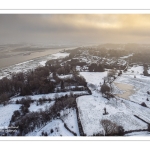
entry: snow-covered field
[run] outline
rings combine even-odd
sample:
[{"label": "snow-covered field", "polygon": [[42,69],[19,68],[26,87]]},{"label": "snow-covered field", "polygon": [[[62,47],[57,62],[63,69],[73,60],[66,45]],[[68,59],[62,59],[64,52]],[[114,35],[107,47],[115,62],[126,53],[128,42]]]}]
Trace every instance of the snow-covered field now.
[{"label": "snow-covered field", "polygon": [[149,113],[150,115],[150,109],[142,106],[133,102],[131,102],[127,100],[122,100],[126,107],[127,111],[132,112],[133,115],[136,115],[144,120],[149,123],[150,123],[150,118]]},{"label": "snow-covered field", "polygon": [[94,84],[92,85],[99,86],[101,82],[102,85],[103,83],[104,79],[103,81],[104,77],[108,76],[107,75],[107,71],[103,72],[80,72],[81,75],[85,78],[86,82],[90,83],[88,84]]},{"label": "snow-covered field", "polygon": [[[50,136],[73,136],[73,134],[67,130],[64,126],[64,123],[59,119],[55,119],[53,120],[43,127],[39,129],[34,130],[34,132],[29,133],[25,136],[41,136],[42,132],[47,132],[47,135]],[[52,129],[52,134],[51,132]]]},{"label": "snow-covered field", "polygon": [[[133,94],[129,96],[129,100],[133,101],[139,104],[141,104],[143,101],[150,109],[150,95],[147,94],[147,91],[150,91],[150,77],[147,77],[143,75],[141,75],[139,74],[143,72],[143,67],[141,66],[135,66],[137,67],[133,67],[130,69],[125,73],[124,73],[114,81],[121,84],[123,83],[124,84],[128,84],[132,86],[133,86],[134,93]],[[134,72],[132,71],[133,69],[134,71]],[[147,100],[148,97],[148,102]]]},{"label": "snow-covered field", "polygon": [[[147,129],[148,126],[146,122],[150,123],[150,95],[147,94],[147,91],[150,91],[150,77],[143,76],[143,66],[134,65],[133,67],[128,68],[127,72],[125,72],[115,80],[116,84],[113,84],[114,88],[113,91],[117,98],[113,98],[109,100],[103,97],[100,92],[100,87],[103,83],[104,79],[107,75],[108,71],[102,72],[80,72],[80,75],[83,76],[88,84],[88,87],[91,89],[92,95],[81,96],[76,99],[77,105],[79,112],[79,116],[84,132],[87,136],[91,136],[99,133],[104,134],[104,130],[100,122],[102,119],[107,119],[116,124],[123,127],[125,131],[140,130]],[[73,136],[73,135],[69,130],[70,130],[77,134],[78,136],[80,135],[78,125],[76,110],[74,109],[65,109],[60,112],[60,119],[56,118],[49,122],[41,128],[36,129],[32,132],[26,135],[29,136],[41,136],[41,132],[47,132],[48,136]],[[11,66],[5,69],[0,69],[0,79],[6,76],[10,76],[12,73],[16,72],[25,71],[36,68],[38,66],[45,66],[46,61],[52,59],[56,59],[65,57],[70,55],[68,53],[58,53],[32,60]],[[9,104],[5,106],[0,105],[0,127],[8,127],[9,123],[14,111],[19,109],[21,105],[17,104]],[[45,98],[53,100],[60,97],[67,95],[74,94],[88,94],[88,91],[73,91],[71,92],[66,92],[54,93],[35,95],[28,95],[33,100],[38,100],[41,98]],[[54,105],[55,101],[46,102],[38,106],[36,102],[30,104],[29,110],[30,112],[35,111],[43,110]],[[149,136],[150,132],[144,131],[142,132],[136,132],[127,134],[124,136]],[[16,101],[27,97],[25,96],[18,96],[10,99],[10,102],[15,103]],[[59,78],[62,79],[68,78],[72,78],[72,74],[68,75],[60,75]],[[127,62],[121,59],[129,58],[131,56],[124,56],[117,62],[119,63]],[[127,97],[121,97],[121,94],[127,93],[128,91]],[[104,107],[108,113],[107,115],[103,115],[104,111]],[[121,89],[121,86],[117,86],[117,84],[122,85],[127,87]],[[147,106],[147,108],[140,105],[144,102]],[[74,86],[66,87],[67,88],[74,88]],[[142,119],[138,119],[135,115],[139,117]],[[65,123],[69,129],[64,126]]]},{"label": "snow-covered field", "polygon": [[143,75],[143,70],[144,72],[143,67],[143,66],[134,65],[134,66],[128,69],[128,72],[135,74],[141,74],[142,73]]},{"label": "snow-covered field", "polygon": [[7,127],[8,127],[8,126],[10,122],[11,116],[12,118],[13,113],[15,110],[19,110],[19,109],[21,105],[17,104],[18,105],[14,104],[10,104],[5,106],[1,105],[0,106],[0,128]]},{"label": "snow-covered field", "polygon": [[74,109],[67,109],[63,111],[61,111],[61,117],[62,119],[67,125],[70,130],[77,134],[78,137],[80,135],[77,121],[77,117],[76,110]]},{"label": "snow-covered field", "polygon": [[27,136],[41,136],[41,133],[44,132],[44,133],[47,132],[48,136],[74,136],[69,130],[65,128],[64,123],[66,124],[68,128],[79,136],[80,135],[79,132],[77,120],[76,110],[72,109],[67,109],[62,111],[61,112],[61,119],[55,119],[51,121],[44,126],[40,128],[36,129],[32,132],[28,133]]},{"label": "snow-covered field", "polygon": [[[134,116],[134,106],[131,105],[133,104],[128,104],[133,108],[129,109],[126,105],[126,103],[119,101],[117,103],[115,99],[112,99],[109,101],[104,98],[100,96],[99,97],[95,97],[92,95],[90,96],[82,96],[77,99],[77,103],[79,111],[80,119],[83,127],[84,133],[90,136],[94,134],[101,133],[103,133],[103,128],[100,123],[101,120],[103,119],[107,119],[117,124],[118,125],[123,126],[124,130],[126,131],[143,129],[147,129],[147,124],[143,122],[135,117]],[[141,108],[138,112],[144,114],[149,114],[150,112],[150,110],[147,110],[147,112],[142,112],[145,110]],[[110,114],[106,115],[103,115],[104,111],[104,108],[106,108],[106,111]],[[137,110],[140,109],[140,108],[137,108]]]},{"label": "snow-covered field", "polygon": [[52,102],[48,103],[50,102],[45,102],[44,104],[40,105],[40,103],[37,107],[37,104],[35,102],[30,104],[29,110],[30,112],[35,111],[33,112],[37,111],[42,110],[44,111],[47,106],[48,108],[54,105],[55,102],[53,100]]},{"label": "snow-covered field", "polygon": [[[92,91],[92,95],[88,96],[82,96],[77,98],[77,104],[79,111],[79,115],[84,132],[86,134],[90,136],[91,135],[99,133],[103,134],[103,128],[99,122],[103,119],[107,119],[123,127],[125,131],[147,129],[147,123],[146,123],[139,119],[134,116],[135,115],[146,121],[150,123],[150,119],[149,115],[150,113],[150,109],[145,107],[141,106],[141,99],[142,95],[144,100],[145,98],[145,103],[150,106],[148,101],[146,101],[147,91],[148,90],[150,90],[150,79],[149,77],[145,77],[139,73],[142,73],[142,66],[136,66],[138,67],[133,67],[116,79],[115,82],[121,83],[128,84],[132,85],[135,91],[135,93],[134,94],[130,96],[130,98],[133,102],[119,98],[115,99],[108,100],[102,97],[101,93],[98,93],[93,87]],[[103,78],[107,75],[107,72],[99,73],[91,72],[93,73],[87,72],[81,72],[81,75],[84,76],[89,85],[91,84],[96,85],[96,89],[101,81],[102,82],[103,82]],[[108,113],[108,115],[103,115],[104,111],[104,107]],[[136,74],[136,78],[134,78],[135,72]],[[133,96],[134,96],[134,100],[133,101]]]}]

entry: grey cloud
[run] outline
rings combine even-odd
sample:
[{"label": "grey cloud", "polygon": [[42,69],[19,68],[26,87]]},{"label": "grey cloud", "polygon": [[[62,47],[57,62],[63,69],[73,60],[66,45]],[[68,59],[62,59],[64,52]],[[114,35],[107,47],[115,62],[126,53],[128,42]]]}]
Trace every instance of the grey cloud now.
[{"label": "grey cloud", "polygon": [[[54,42],[58,43],[77,42],[81,42],[87,43],[97,42],[101,43],[102,42],[106,43],[107,42],[113,42],[117,43],[124,42],[148,42],[150,39],[150,32],[149,28],[150,20],[149,22],[150,15],[101,15],[70,15],[66,15],[40,14],[32,15],[34,14],[0,14],[0,34],[1,38],[0,43],[8,43],[15,42],[17,43],[22,42],[33,43],[40,42],[49,43]],[[140,23],[140,21],[141,20],[144,22]]]}]

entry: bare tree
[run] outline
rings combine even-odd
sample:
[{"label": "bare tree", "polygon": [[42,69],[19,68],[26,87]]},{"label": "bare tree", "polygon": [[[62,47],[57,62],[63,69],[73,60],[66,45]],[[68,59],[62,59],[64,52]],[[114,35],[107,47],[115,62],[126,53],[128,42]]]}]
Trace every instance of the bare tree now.
[{"label": "bare tree", "polygon": [[118,133],[118,128],[117,124],[110,121],[111,120],[103,119],[105,120],[101,120],[100,123],[103,127],[105,132],[105,135],[114,135]]},{"label": "bare tree", "polygon": [[116,73],[117,73],[115,69],[112,69],[108,71],[107,77],[105,77],[105,80],[108,84],[109,82],[111,93],[112,91],[112,84],[115,78]]}]

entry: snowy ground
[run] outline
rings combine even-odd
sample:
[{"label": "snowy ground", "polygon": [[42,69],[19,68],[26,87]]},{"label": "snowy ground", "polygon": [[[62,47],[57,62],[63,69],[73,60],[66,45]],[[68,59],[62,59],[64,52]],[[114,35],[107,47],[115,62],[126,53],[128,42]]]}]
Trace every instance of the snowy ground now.
[{"label": "snowy ground", "polygon": [[41,66],[45,66],[45,65],[47,61],[41,61],[40,64]]},{"label": "snowy ground", "polygon": [[[134,72],[131,72],[131,69],[126,73],[117,78],[115,82],[127,84],[129,84],[133,86],[136,92],[131,96],[130,95],[130,100],[135,95],[135,99],[131,101],[136,101],[137,103],[132,102],[128,100],[125,100],[120,98],[108,100],[102,97],[101,93],[100,93],[96,90],[95,90],[100,82],[103,82],[103,78],[107,75],[107,72],[99,73],[92,72],[92,73],[88,72],[84,72],[80,75],[84,76],[89,85],[91,84],[96,85],[95,88],[90,88],[92,91],[92,95],[88,96],[82,96],[76,99],[79,112],[79,116],[83,127],[84,133],[90,136],[91,135],[98,133],[103,133],[103,128],[100,123],[101,119],[106,119],[110,120],[118,125],[124,126],[123,127],[125,131],[136,130],[147,129],[147,123],[144,122],[134,116],[135,115],[146,121],[150,123],[150,119],[149,115],[150,113],[150,109],[139,105],[140,103],[141,96],[146,96],[146,93],[149,88],[150,91],[150,79],[139,74],[143,71],[141,66],[138,66],[133,68]],[[107,115],[103,115],[104,111],[104,107],[109,114]],[[138,74],[135,79],[134,76],[135,72]],[[148,101],[147,104],[149,103]]]},{"label": "snowy ground", "polygon": [[132,112],[133,115],[137,115],[138,116],[147,122],[150,123],[150,118],[149,113],[150,115],[150,109],[142,106],[133,102],[131,102],[127,100],[122,100],[126,107],[127,111]]},{"label": "snowy ground", "polygon": [[104,77],[108,76],[107,75],[107,71],[103,72],[80,72],[80,73],[86,80],[86,82],[93,84],[97,86],[99,86],[101,82],[102,84],[103,82]]},{"label": "snowy ground", "polygon": [[120,57],[121,59],[125,59],[130,57],[134,55],[132,54],[126,56]]},{"label": "snowy ground", "polygon": [[83,76],[88,84],[89,89],[92,91],[93,94],[95,91],[99,91],[100,89],[100,85],[102,85],[104,81],[104,79],[107,75],[107,71],[103,72],[80,72],[80,75]]},{"label": "snowy ground", "polygon": [[53,100],[52,102],[48,103],[50,102],[45,102],[44,104],[40,105],[40,103],[37,107],[37,104],[35,102],[30,104],[29,110],[30,112],[35,111],[33,112],[41,110],[45,110],[46,107],[48,107],[48,108],[54,105],[55,102]]},{"label": "snowy ground", "polygon": [[[71,93],[74,94],[78,94],[78,95],[82,94],[80,95],[84,94],[88,94],[88,92],[86,91],[73,91],[69,92],[63,92],[55,93],[43,94],[35,95],[31,96],[33,95],[28,95],[28,97],[29,97],[33,100],[39,100],[41,98],[47,98],[48,99],[49,98],[53,100],[53,99],[61,97],[67,95],[65,94],[70,95]],[[22,98],[26,98],[26,96],[17,96],[19,97],[15,97],[9,100],[12,102],[16,102],[14,101],[21,100]]]},{"label": "snowy ground", "polygon": [[[43,131],[46,132],[47,132],[48,136],[73,136],[73,134],[64,127],[64,123],[59,119],[55,119],[53,120],[43,127],[39,129],[36,129],[35,131],[28,134],[25,136],[41,136],[41,135]],[[51,131],[51,130],[53,130],[52,134]]]},{"label": "snowy ground", "polygon": [[[61,119],[55,119],[49,122],[49,123],[42,127],[34,130],[34,131],[27,134],[27,136],[41,136],[42,131],[43,132],[47,132],[48,136],[74,136],[69,130],[64,127],[64,123],[66,124],[68,128],[79,136],[80,135],[79,132],[77,120],[76,110],[72,109],[67,109],[63,111],[61,111]],[[53,132],[50,131],[53,130]]]},{"label": "snowy ground", "polygon": [[[134,93],[133,94],[129,96],[129,100],[133,101],[139,104],[141,104],[143,102],[150,108],[150,95],[147,94],[147,91],[150,91],[150,77],[147,77],[143,75],[141,75],[139,74],[143,72],[143,67],[141,66],[136,66],[138,67],[133,67],[130,69],[125,73],[124,73],[114,81],[121,84],[127,84],[133,86]],[[147,97],[148,99],[149,101],[147,101]],[[133,69],[134,71],[134,72],[132,71]]]},{"label": "snowy ground", "polygon": [[77,117],[76,110],[74,109],[67,109],[61,112],[61,117],[62,119],[67,125],[70,130],[77,134],[78,137],[80,135],[77,121]]},{"label": "snowy ground", "polygon": [[[110,120],[118,125],[123,126],[124,130],[126,131],[143,129],[147,129],[147,124],[145,123],[133,116],[135,111],[134,110],[132,104],[128,104],[129,106],[127,107],[126,103],[119,101],[116,104],[116,100],[113,99],[109,101],[102,97],[101,96],[95,97],[92,95],[90,96],[82,96],[77,99],[77,103],[79,111],[80,119],[83,127],[84,133],[90,136],[91,135],[99,133],[103,133],[103,128],[100,123],[100,122],[102,119],[106,119]],[[150,110],[146,111],[148,112],[142,112],[145,110],[139,110],[137,109],[140,114],[149,114],[150,112]],[[103,115],[104,111],[104,108],[106,108],[106,111],[110,114],[106,115]]]},{"label": "snowy ground", "polygon": [[[76,99],[79,112],[79,116],[85,134],[89,136],[99,133],[104,133],[103,128],[100,122],[102,119],[106,119],[110,120],[118,125],[123,126],[125,131],[147,129],[147,124],[133,115],[135,115],[139,117],[149,123],[150,123],[150,95],[147,94],[147,91],[150,91],[150,77],[146,77],[142,75],[143,71],[143,66],[136,66],[131,67],[114,81],[125,86],[125,84],[131,85],[134,92],[129,94],[126,100],[120,97],[117,97],[117,100],[115,99],[108,100],[102,96],[99,92],[100,88],[100,83],[103,84],[104,79],[107,75],[107,71],[103,72],[79,72],[85,79],[88,85],[92,92],[92,95],[81,96]],[[43,131],[48,133],[48,136],[74,136],[71,132],[64,127],[64,121],[70,130],[74,132],[79,136],[79,131],[78,127],[76,109],[68,109],[61,112],[61,119],[55,119],[50,122],[46,125],[39,129],[37,129],[33,132],[29,133],[28,136],[40,136]],[[14,72],[25,71],[32,69],[38,65],[44,66],[46,62],[46,59],[41,58],[38,60],[33,60],[16,65],[10,67],[1,71],[0,74],[0,78],[8,75]],[[19,110],[20,105],[13,104],[9,104],[5,106],[0,105],[0,127],[8,126],[12,115],[15,110]],[[38,100],[43,97],[52,99],[71,94],[68,92],[63,92],[59,93],[54,93],[35,95],[28,95],[34,100]],[[46,102],[42,105],[37,106],[35,102],[30,105],[29,110],[32,111],[44,110],[48,105],[48,107],[54,105],[55,101],[49,102],[51,103]],[[65,57],[69,55],[69,53],[59,53],[48,56],[47,55],[47,59],[56,59],[60,57]],[[126,136],[149,136],[150,134],[149,132],[136,132],[132,133],[126,134]],[[127,92],[127,89],[123,90],[118,88],[114,86],[114,93],[120,93]],[[16,101],[26,97],[27,96],[19,96],[10,99],[11,103]],[[76,94],[89,94],[85,91],[73,91],[71,93]],[[143,101],[149,108],[144,107],[140,105]],[[103,115],[104,111],[105,107],[109,115]],[[67,76],[58,76],[61,78],[72,77],[72,75]],[[148,97],[149,101],[146,101]]]},{"label": "snowy ground", "polygon": [[55,53],[57,54],[52,54],[52,56],[55,56],[55,59],[62,58],[69,56],[70,53]]},{"label": "snowy ground", "polygon": [[19,105],[14,104],[10,104],[5,106],[1,105],[0,106],[0,128],[7,127],[8,127],[8,126],[10,122],[11,116],[12,118],[13,113],[15,110],[19,110],[19,109],[21,105],[17,104]]},{"label": "snowy ground", "polygon": [[136,132],[125,134],[125,136],[145,136],[143,137],[147,136],[150,136],[150,132],[146,131],[142,131],[140,132]]},{"label": "snowy ground", "polygon": [[61,79],[72,78],[74,76],[71,74],[69,75],[63,75],[57,76]]},{"label": "snowy ground", "polygon": [[134,66],[128,69],[128,73],[129,72],[133,74],[143,74],[143,70],[144,72],[143,67],[143,66],[134,65]]}]

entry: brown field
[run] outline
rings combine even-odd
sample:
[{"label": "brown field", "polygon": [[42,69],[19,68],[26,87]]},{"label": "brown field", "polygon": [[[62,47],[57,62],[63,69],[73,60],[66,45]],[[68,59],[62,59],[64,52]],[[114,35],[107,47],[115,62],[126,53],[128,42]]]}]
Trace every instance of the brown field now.
[{"label": "brown field", "polygon": [[135,93],[134,88],[135,87],[129,84],[120,83],[114,82],[115,86],[124,92],[121,94],[117,94],[118,97],[129,100],[129,96],[130,96]]}]

